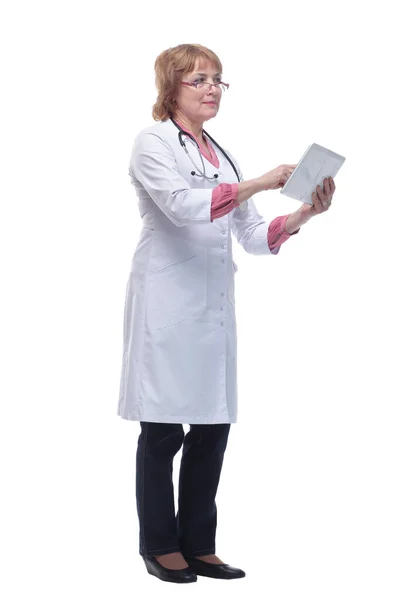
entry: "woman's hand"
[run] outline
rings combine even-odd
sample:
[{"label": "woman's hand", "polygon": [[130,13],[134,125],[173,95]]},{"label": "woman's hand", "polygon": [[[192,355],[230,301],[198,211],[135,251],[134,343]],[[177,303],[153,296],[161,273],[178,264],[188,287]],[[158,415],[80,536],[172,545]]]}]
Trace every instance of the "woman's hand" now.
[{"label": "woman's hand", "polygon": [[303,214],[311,217],[316,215],[327,211],[330,207],[332,202],[332,198],[335,190],[335,185],[334,181],[332,177],[324,178],[323,187],[317,186],[316,191],[312,193],[312,200],[313,204],[311,205],[304,203],[301,209]]},{"label": "woman's hand", "polygon": [[333,179],[331,177],[324,179],[323,186],[324,189],[317,185],[316,192],[313,192],[312,197],[313,204],[311,205],[305,203],[296,211],[290,214],[285,225],[285,230],[291,234],[298,230],[298,228],[302,226],[314,216],[328,210],[331,204],[333,194],[335,190],[335,185]]},{"label": "woman's hand", "polygon": [[282,165],[263,175],[259,178],[262,183],[264,190],[271,190],[281,188],[283,187],[291,175],[297,165],[295,164],[286,164]]}]

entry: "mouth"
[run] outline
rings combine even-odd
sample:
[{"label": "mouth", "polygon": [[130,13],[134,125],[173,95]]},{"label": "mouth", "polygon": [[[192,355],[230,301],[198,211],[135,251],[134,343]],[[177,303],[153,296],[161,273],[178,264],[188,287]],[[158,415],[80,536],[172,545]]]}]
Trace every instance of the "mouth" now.
[{"label": "mouth", "polygon": [[204,104],[215,106],[216,106],[217,103],[215,102],[205,102]]}]

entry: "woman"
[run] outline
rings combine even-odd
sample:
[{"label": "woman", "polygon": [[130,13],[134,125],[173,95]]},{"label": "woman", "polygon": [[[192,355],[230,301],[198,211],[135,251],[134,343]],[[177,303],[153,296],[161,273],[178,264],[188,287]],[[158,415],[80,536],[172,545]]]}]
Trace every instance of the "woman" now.
[{"label": "woman", "polygon": [[[135,141],[130,162],[130,175],[138,197],[143,226],[133,258],[126,292],[124,322],[123,358],[118,413],[123,418],[141,422],[136,461],[136,493],[140,532],[139,550],[149,573],[165,581],[182,582],[196,581],[198,575],[227,579],[246,576],[242,570],[229,566],[215,554],[217,512],[215,499],[230,427],[237,420],[236,333],[234,279],[237,268],[232,258],[231,231],[247,252],[257,255],[278,253],[281,245],[312,217],[329,209],[335,187],[331,178],[313,193],[313,206],[304,204],[293,214],[277,217],[268,225],[257,210],[251,197],[260,191],[278,189],[284,185],[296,165],[282,165],[255,179],[244,181],[234,157],[203,132],[203,123],[217,116],[223,91],[229,86],[223,82],[221,61],[211,50],[199,45],[184,44],[160,53],[155,63],[158,97],[153,109],[153,118],[159,122],[140,132]],[[172,472],[173,458],[183,445],[179,478],[179,507],[175,516]],[[185,436],[183,423],[191,424]]]}]

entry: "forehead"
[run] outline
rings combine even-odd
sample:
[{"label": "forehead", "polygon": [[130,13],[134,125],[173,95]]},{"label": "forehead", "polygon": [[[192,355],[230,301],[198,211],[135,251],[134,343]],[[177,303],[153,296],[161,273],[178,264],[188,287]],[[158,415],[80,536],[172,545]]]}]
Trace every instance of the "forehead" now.
[{"label": "forehead", "polygon": [[217,69],[216,65],[211,62],[211,61],[203,59],[197,59],[194,70],[193,69],[192,73],[210,74],[214,75],[216,74],[220,74],[220,73]]}]

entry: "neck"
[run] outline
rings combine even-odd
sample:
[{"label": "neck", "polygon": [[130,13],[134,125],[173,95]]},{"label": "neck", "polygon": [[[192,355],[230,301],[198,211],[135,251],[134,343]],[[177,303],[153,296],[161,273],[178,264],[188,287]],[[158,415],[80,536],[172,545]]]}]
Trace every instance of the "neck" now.
[{"label": "neck", "polygon": [[177,110],[173,118],[181,123],[182,126],[193,133],[195,137],[202,138],[203,123],[195,122],[191,120],[186,116],[181,113]]}]

